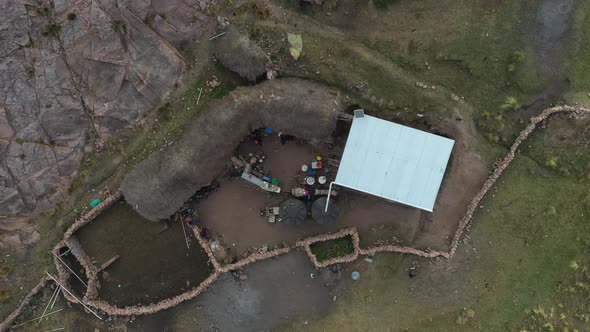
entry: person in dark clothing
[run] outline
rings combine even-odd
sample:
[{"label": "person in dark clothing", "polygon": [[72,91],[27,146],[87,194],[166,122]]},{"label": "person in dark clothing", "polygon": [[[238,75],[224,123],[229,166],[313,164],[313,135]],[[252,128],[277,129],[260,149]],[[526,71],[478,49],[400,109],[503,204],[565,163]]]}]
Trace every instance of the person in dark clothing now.
[{"label": "person in dark clothing", "polygon": [[280,140],[282,145],[285,145],[286,143],[287,142],[295,139],[295,137],[291,135],[287,135],[282,133],[279,133]]},{"label": "person in dark clothing", "polygon": [[207,227],[203,227],[200,232],[201,239],[202,238],[208,240],[210,240],[211,236],[209,231]]}]

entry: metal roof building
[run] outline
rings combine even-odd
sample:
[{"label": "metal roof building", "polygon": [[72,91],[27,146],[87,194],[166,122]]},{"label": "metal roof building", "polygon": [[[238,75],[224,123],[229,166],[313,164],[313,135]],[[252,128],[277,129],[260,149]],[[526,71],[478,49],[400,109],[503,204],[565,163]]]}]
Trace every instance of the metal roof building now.
[{"label": "metal roof building", "polygon": [[434,207],[437,196],[451,153],[454,144],[453,140],[370,116],[364,114],[363,110],[356,110],[335,181],[330,184],[330,191],[333,184],[380,197],[424,210],[432,212]]}]

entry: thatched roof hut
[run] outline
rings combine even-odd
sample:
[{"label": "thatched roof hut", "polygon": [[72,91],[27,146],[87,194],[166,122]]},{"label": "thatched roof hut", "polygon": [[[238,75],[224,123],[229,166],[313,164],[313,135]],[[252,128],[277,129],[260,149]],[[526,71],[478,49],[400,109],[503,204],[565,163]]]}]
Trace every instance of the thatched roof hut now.
[{"label": "thatched roof hut", "polygon": [[312,212],[312,217],[318,224],[327,225],[335,223],[339,215],[340,210],[337,203],[332,198],[331,200],[327,212],[325,211],[327,196],[322,196],[314,201],[311,212]]},{"label": "thatched roof hut", "polygon": [[337,122],[338,112],[344,111],[346,103],[338,92],[319,84],[299,79],[275,79],[250,87],[239,87],[223,99],[210,105],[207,109],[198,113],[173,145],[151,155],[126,176],[121,187],[126,200],[139,214],[152,221],[168,218],[199,189],[209,184],[222,170],[243,138],[249,134],[251,130],[264,127],[271,127],[286,134],[306,139],[317,139],[321,141],[331,141]]},{"label": "thatched roof hut", "polygon": [[289,198],[279,205],[279,217],[275,220],[279,223],[290,224],[298,225],[303,224],[307,216],[307,209],[305,203],[295,198]]}]

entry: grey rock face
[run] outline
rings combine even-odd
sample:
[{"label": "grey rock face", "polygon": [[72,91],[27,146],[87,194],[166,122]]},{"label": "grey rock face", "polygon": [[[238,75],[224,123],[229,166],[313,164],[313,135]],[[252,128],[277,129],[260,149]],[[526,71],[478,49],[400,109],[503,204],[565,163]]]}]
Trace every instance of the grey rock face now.
[{"label": "grey rock face", "polygon": [[250,81],[254,81],[258,78],[266,73],[266,65],[268,60],[263,50],[254,42],[244,35],[238,32],[237,30],[230,26],[225,33],[225,34],[215,39],[214,47],[216,56],[224,66]]},{"label": "grey rock face", "polygon": [[191,42],[199,36],[208,17],[199,12],[207,9],[209,1],[200,4],[198,0],[160,0],[156,1],[136,0],[60,0],[35,2],[20,0],[0,0],[0,215],[12,215],[39,212],[47,209],[63,199],[69,183],[75,175],[86,145],[92,143],[88,138],[106,138],[121,128],[137,123],[145,113],[168,94],[181,77],[185,69],[184,62],[176,47]]}]

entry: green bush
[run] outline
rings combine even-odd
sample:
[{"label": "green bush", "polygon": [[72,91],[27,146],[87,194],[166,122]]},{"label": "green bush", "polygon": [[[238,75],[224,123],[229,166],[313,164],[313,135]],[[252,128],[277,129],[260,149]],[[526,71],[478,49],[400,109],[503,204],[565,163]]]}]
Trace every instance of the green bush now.
[{"label": "green bush", "polygon": [[124,21],[118,20],[114,20],[111,25],[111,28],[115,31],[119,33],[124,34],[127,32],[127,25]]},{"label": "green bush", "polygon": [[12,273],[13,269],[11,267],[7,266],[2,266],[0,269],[0,277],[4,278],[9,276]]},{"label": "green bush", "polygon": [[47,16],[49,14],[50,10],[48,6],[44,5],[42,6],[40,6],[35,9],[35,12],[39,15],[43,16]]},{"label": "green bush", "polygon": [[9,300],[11,297],[10,293],[7,291],[1,290],[0,293],[0,303],[3,303]]},{"label": "green bush", "polygon": [[512,110],[518,110],[521,106],[517,98],[513,96],[509,96],[507,97],[506,97],[503,103],[500,107],[501,109],[505,111]]},{"label": "green bush", "polygon": [[42,35],[45,36],[49,36],[58,37],[60,32],[61,32],[61,26],[57,24],[51,23],[53,24],[49,24],[45,25],[42,31]]},{"label": "green bush", "polygon": [[510,55],[508,59],[508,63],[507,68],[508,72],[513,72],[517,69],[518,65],[524,61],[525,57],[525,56],[524,52],[520,51],[516,51]]}]

